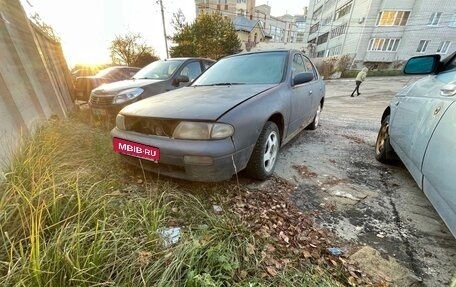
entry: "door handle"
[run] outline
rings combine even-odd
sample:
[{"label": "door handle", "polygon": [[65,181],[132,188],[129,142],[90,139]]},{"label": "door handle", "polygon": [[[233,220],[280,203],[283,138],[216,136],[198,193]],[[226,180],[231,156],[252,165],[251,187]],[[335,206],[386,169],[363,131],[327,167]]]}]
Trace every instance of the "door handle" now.
[{"label": "door handle", "polygon": [[310,96],[313,92],[311,89],[309,92]]},{"label": "door handle", "polygon": [[395,104],[395,106],[398,106],[400,102],[398,101],[396,101]]}]

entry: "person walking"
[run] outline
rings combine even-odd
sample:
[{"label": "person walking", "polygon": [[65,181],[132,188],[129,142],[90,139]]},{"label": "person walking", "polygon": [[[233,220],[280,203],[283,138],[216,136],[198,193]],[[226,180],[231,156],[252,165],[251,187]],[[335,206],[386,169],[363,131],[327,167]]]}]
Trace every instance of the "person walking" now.
[{"label": "person walking", "polygon": [[362,93],[359,92],[359,88],[362,82],[366,79],[367,75],[368,69],[369,68],[365,67],[357,74],[356,79],[356,86],[354,90],[351,95],[351,97],[354,97],[354,93],[357,92],[357,96],[358,96]]}]

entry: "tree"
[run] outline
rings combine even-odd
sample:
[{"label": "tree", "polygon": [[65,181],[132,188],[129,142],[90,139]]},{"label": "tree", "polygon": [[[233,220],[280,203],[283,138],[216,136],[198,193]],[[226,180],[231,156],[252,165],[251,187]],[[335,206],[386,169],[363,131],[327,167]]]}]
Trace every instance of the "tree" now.
[{"label": "tree", "polygon": [[44,22],[41,18],[38,13],[34,13],[34,14],[30,16],[30,20],[45,34],[55,41],[58,42],[60,42],[60,37],[57,35],[52,27]]},{"label": "tree", "polygon": [[237,36],[233,25],[229,19],[225,19],[220,13],[208,14],[200,14],[196,20],[191,24],[184,24],[182,21],[182,15],[174,14],[174,19],[172,23],[177,32],[170,38],[176,45],[170,48],[170,53],[172,57],[192,56],[198,56],[216,59],[239,52],[241,44]]},{"label": "tree", "polygon": [[110,51],[112,62],[115,64],[120,64],[124,65],[142,67],[150,63],[159,59],[159,57],[155,55],[154,49],[150,47],[145,44],[140,34],[135,34],[130,32],[122,36],[117,35],[113,41],[111,42]]}]

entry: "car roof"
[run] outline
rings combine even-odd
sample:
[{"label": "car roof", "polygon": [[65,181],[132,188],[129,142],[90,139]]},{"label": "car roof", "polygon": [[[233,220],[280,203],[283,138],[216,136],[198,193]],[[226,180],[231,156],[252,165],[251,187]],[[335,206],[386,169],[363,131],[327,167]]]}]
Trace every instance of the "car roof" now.
[{"label": "car roof", "polygon": [[242,52],[224,57],[225,58],[233,57],[238,56],[256,54],[263,53],[282,52],[288,53],[295,52],[300,52],[304,54],[303,52],[297,49],[289,48],[277,48],[273,49],[266,49],[262,50],[258,49],[254,51]]},{"label": "car roof", "polygon": [[133,66],[121,65],[118,65],[114,66],[110,66],[105,68],[105,69],[110,68],[126,68],[141,69],[138,67]]},{"label": "car roof", "polygon": [[178,60],[185,60],[183,61],[190,60],[198,59],[201,60],[211,61],[215,62],[215,60],[209,58],[199,57],[173,57],[175,58],[170,58],[159,60],[160,61]]}]

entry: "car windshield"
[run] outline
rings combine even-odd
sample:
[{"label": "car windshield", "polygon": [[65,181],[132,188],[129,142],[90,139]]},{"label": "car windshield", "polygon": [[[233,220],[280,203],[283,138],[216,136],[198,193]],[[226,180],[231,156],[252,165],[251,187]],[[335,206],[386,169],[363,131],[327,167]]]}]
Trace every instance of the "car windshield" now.
[{"label": "car windshield", "polygon": [[162,61],[156,61],[148,65],[137,72],[133,77],[135,79],[158,79],[162,80],[170,78],[175,71],[185,60],[164,60]]},{"label": "car windshield", "polygon": [[278,51],[280,52],[255,53],[251,54],[240,54],[235,56],[222,59],[216,63],[196,80],[193,84],[193,86],[204,85],[221,85],[244,84],[277,84],[282,80],[283,76],[287,53]]},{"label": "car windshield", "polygon": [[95,76],[98,77],[104,77],[109,75],[109,74],[117,69],[116,67],[109,67],[104,69],[103,69],[99,71],[98,72]]}]

